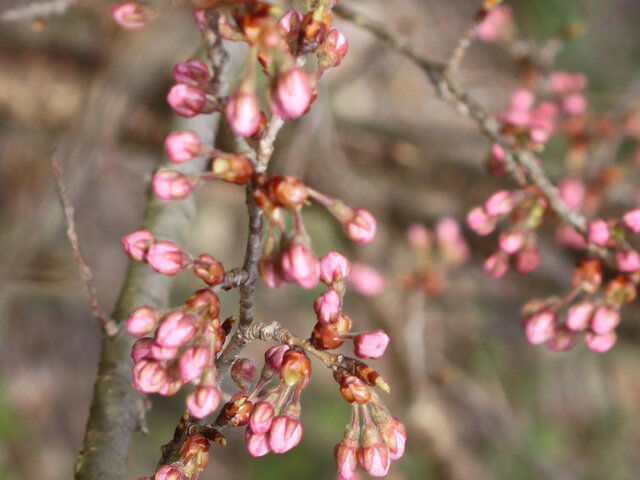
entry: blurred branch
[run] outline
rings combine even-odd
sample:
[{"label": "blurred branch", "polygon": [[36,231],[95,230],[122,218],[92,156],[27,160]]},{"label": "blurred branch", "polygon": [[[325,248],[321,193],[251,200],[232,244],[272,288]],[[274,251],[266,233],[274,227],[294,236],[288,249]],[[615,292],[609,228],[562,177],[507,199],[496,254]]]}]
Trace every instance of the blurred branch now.
[{"label": "blurred branch", "polygon": [[56,187],[60,202],[63,208],[67,228],[66,233],[70,243],[80,272],[81,278],[85,286],[90,302],[93,315],[102,322],[103,329],[108,337],[112,337],[117,333],[119,328],[116,322],[105,313],[101,308],[98,301],[97,292],[93,282],[93,274],[91,269],[87,264],[81,251],[75,228],[74,215],[74,209],[69,200],[64,183],[62,168],[58,162],[54,153],[51,158],[52,167],[56,183]]},{"label": "blurred branch", "polygon": [[580,232],[586,233],[587,220],[579,212],[571,210],[560,197],[557,189],[549,179],[533,154],[529,151],[513,147],[500,132],[498,124],[480,103],[456,85],[453,78],[447,74],[447,65],[432,60],[419,53],[408,39],[401,37],[383,24],[370,19],[342,4],[338,4],[333,11],[342,17],[367,30],[408,58],[424,71],[439,97],[451,105],[460,114],[471,118],[476,124],[481,133],[492,142],[500,145],[504,149],[507,168],[520,184],[526,181],[522,176],[518,167],[524,168],[531,180],[546,196],[553,211]]},{"label": "blurred branch", "polygon": [[10,9],[0,13],[0,22],[13,22],[38,19],[64,14],[69,8],[77,3],[77,0],[53,0],[51,1],[36,2]]}]

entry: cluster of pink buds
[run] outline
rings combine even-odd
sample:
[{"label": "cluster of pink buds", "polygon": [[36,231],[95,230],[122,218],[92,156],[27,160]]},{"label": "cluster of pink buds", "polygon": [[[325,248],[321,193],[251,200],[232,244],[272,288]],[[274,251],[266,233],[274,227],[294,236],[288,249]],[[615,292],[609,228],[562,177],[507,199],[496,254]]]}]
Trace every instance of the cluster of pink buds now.
[{"label": "cluster of pink buds", "polygon": [[167,95],[167,102],[176,114],[188,118],[201,114],[211,113],[216,110],[216,103],[207,96],[207,88],[212,78],[208,68],[201,60],[190,60],[189,61],[176,64],[173,70],[173,76],[176,83],[169,91]]},{"label": "cluster of pink buds", "polygon": [[187,437],[180,449],[177,461],[169,465],[163,465],[158,468],[153,478],[151,477],[139,477],[138,480],[182,480],[183,478],[195,480],[208,464],[210,443],[206,437],[196,434],[187,435]]},{"label": "cluster of pink buds", "polygon": [[494,278],[498,278],[504,275],[508,268],[510,256],[515,256],[515,266],[517,271],[524,274],[530,272],[536,268],[539,262],[540,256],[536,243],[535,229],[539,227],[547,206],[545,197],[541,195],[534,189],[527,189],[514,192],[501,190],[493,194],[485,203],[483,207],[479,206],[471,210],[467,217],[467,223],[474,232],[479,235],[488,235],[494,230],[498,221],[510,217],[512,222],[511,226],[500,233],[498,241],[499,248],[485,260],[484,267],[486,274]]},{"label": "cluster of pink buds", "polygon": [[190,257],[179,248],[176,244],[166,241],[157,241],[149,231],[143,230],[139,230],[131,233],[122,238],[123,249],[132,259],[148,263],[153,269],[159,273],[170,276],[176,275],[182,269],[188,267],[192,263]]},{"label": "cluster of pink buds", "polygon": [[[401,458],[405,450],[406,436],[406,427],[396,418],[391,416],[388,410],[381,404],[373,400],[365,404],[352,403],[352,419],[346,430],[342,439],[334,448],[334,457],[341,480],[350,480],[356,477],[357,464],[368,474],[375,477],[383,477],[389,472],[391,461]],[[363,425],[360,424],[360,410],[362,413]]]}]

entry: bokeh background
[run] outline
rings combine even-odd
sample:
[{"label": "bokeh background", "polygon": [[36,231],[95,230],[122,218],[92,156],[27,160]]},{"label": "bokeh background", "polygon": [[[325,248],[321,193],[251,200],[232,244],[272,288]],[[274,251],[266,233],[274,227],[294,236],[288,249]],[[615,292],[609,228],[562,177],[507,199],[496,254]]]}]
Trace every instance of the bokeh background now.
[{"label": "bokeh background", "polygon": [[[408,225],[418,221],[430,228],[444,215],[463,220],[469,210],[499,188],[514,188],[510,179],[497,180],[485,174],[484,163],[489,144],[470,123],[437,99],[420,70],[367,34],[339,19],[335,20],[350,40],[350,50],[341,67],[322,77],[321,94],[308,115],[286,127],[277,142],[273,171],[297,174],[316,189],[372,211],[379,220],[379,237],[367,247],[351,245],[324,210],[312,206],[303,212],[318,255],[335,249],[382,272],[387,286],[383,294],[368,298],[349,291],[344,306],[359,330],[387,328],[393,339],[386,357],[373,363],[393,386],[387,405],[409,427],[407,454],[392,465],[389,479],[634,479],[640,470],[640,332],[637,307],[625,308],[617,346],[606,355],[593,354],[581,344],[568,353],[555,353],[527,344],[520,325],[519,308],[529,299],[566,291],[574,258],[552,242],[554,222],[543,228],[541,267],[526,277],[511,271],[501,280],[488,280],[482,272],[482,260],[497,245],[495,236],[480,239],[463,227],[472,248],[471,260],[459,269],[442,272],[438,296],[405,288],[417,261],[405,238]],[[108,17],[108,1],[80,0],[60,16],[30,22],[0,22],[0,479],[68,479],[81,444],[99,352],[99,329],[89,307],[67,239],[49,162],[53,149],[64,153],[65,180],[75,209],[78,234],[104,310],[112,310],[127,266],[118,239],[139,226],[151,175],[163,156],[164,135],[184,126],[164,103],[173,64],[201,54],[199,39],[188,12],[173,8],[143,31],[134,33],[117,30]],[[570,22],[581,21],[586,32],[565,45],[556,62],[558,70],[584,71],[589,79],[588,100],[597,111],[621,111],[639,100],[640,3],[635,0],[514,0],[509,2],[525,36],[541,42]],[[335,479],[332,452],[349,418],[349,408],[340,396],[331,375],[315,362],[312,383],[302,397],[305,434],[299,447],[285,455],[251,459],[243,447],[242,432],[231,432],[225,449],[211,447],[212,460],[202,479]],[[446,58],[481,2],[469,0],[343,0],[403,33],[432,58]],[[198,214],[190,233],[188,251],[211,253],[229,268],[241,264],[246,228],[243,188],[215,182],[197,191]],[[471,48],[461,67],[460,80],[490,111],[504,110],[518,73],[504,49],[480,43]],[[150,474],[181,413],[183,395],[172,398],[150,397],[149,436],[136,435],[130,461],[129,478]],[[289,284],[276,291],[258,290],[257,318],[278,321],[304,336],[315,322],[311,303],[321,288],[307,293]],[[199,284],[187,272],[177,276],[173,296],[178,304]],[[238,298],[232,293],[222,295],[223,313],[235,313]],[[247,351],[260,368],[263,345],[253,344]],[[27,2],[0,0],[0,14]],[[544,158],[549,166],[562,159],[560,146]],[[199,119],[188,128],[211,129],[211,119]]]}]

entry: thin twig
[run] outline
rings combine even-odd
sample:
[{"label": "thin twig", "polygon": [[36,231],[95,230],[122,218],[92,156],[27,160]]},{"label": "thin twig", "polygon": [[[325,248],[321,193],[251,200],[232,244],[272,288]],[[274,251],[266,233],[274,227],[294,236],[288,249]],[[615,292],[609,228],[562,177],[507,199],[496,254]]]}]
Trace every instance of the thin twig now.
[{"label": "thin twig", "polygon": [[117,323],[114,319],[108,316],[101,308],[98,300],[97,291],[93,283],[93,274],[91,269],[87,264],[81,251],[75,227],[74,216],[74,209],[68,197],[64,183],[62,167],[57,160],[55,154],[51,157],[52,168],[56,182],[56,188],[60,202],[63,208],[67,228],[66,233],[74,254],[83,283],[89,297],[92,313],[95,317],[101,321],[105,333],[110,337],[114,336],[119,330]]},{"label": "thin twig", "polygon": [[450,76],[446,74],[446,65],[429,59],[417,51],[409,40],[401,37],[384,25],[358,13],[343,4],[339,4],[332,10],[337,14],[363,28],[388,44],[411,60],[424,71],[440,98],[444,100],[455,108],[457,112],[474,120],[480,131],[492,142],[498,144],[503,148],[508,170],[518,181],[522,181],[518,167],[523,167],[532,181],[548,199],[550,207],[554,212],[581,233],[585,235],[587,222],[584,216],[568,207],[560,196],[556,187],[549,179],[535,157],[530,151],[514,147],[499,131],[499,125],[480,103],[463,90],[456,86]]}]

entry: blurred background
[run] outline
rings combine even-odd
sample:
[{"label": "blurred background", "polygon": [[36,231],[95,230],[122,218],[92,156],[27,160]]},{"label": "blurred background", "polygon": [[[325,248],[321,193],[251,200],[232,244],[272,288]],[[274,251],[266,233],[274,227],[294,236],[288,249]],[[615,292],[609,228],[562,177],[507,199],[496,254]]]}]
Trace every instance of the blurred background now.
[{"label": "blurred background", "polygon": [[[554,221],[546,222],[540,237],[542,264],[533,274],[522,276],[511,270],[500,280],[487,280],[482,271],[483,258],[496,248],[496,236],[476,238],[463,223],[468,211],[499,188],[515,188],[510,178],[495,179],[486,173],[485,160],[489,145],[472,123],[437,99],[422,73],[405,59],[347,22],[335,19],[351,43],[344,64],[322,77],[320,94],[309,114],[285,128],[277,140],[273,171],[298,175],[313,188],[371,210],[379,221],[379,237],[367,247],[351,244],[324,210],[313,206],[303,212],[318,256],[335,249],[381,273],[385,283],[383,292],[370,297],[349,289],[344,304],[358,331],[383,328],[393,337],[386,357],[372,363],[392,385],[387,405],[409,428],[406,456],[393,463],[389,479],[633,479],[640,470],[640,372],[638,308],[625,308],[617,346],[603,356],[590,352],[581,342],[570,352],[556,353],[529,345],[520,326],[519,308],[530,299],[565,292],[575,258],[553,243]],[[173,8],[141,32],[123,32],[110,22],[107,1],[79,0],[60,16],[32,21],[0,21],[0,479],[68,479],[82,441],[99,353],[99,327],[92,317],[65,230],[49,164],[53,149],[64,152],[65,181],[75,209],[78,235],[105,312],[113,309],[128,262],[121,250],[120,237],[139,227],[150,177],[163,157],[163,139],[170,131],[183,127],[164,102],[174,63],[200,55],[200,41],[189,12]],[[639,100],[640,3],[635,0],[597,0],[508,1],[525,36],[541,42],[575,20],[587,28],[562,48],[555,69],[584,72],[589,79],[588,100],[597,111],[617,112]],[[334,479],[333,447],[342,436],[350,412],[330,374],[315,362],[311,385],[302,395],[304,436],[300,446],[285,455],[251,459],[245,449],[242,432],[230,432],[227,448],[212,447],[210,464],[201,479]],[[481,3],[471,0],[342,0],[408,36],[419,50],[436,59],[446,58]],[[241,263],[247,227],[242,187],[212,182],[197,192],[198,211],[186,250],[211,253],[229,269]],[[518,73],[507,53],[496,45],[474,44],[461,65],[460,80],[492,113],[504,110]],[[472,251],[469,262],[455,268],[438,263],[424,284],[416,283],[416,270],[424,259],[407,242],[406,229],[417,221],[431,230],[443,216],[459,219]],[[183,392],[174,398],[150,397],[149,436],[136,435],[130,461],[129,478],[150,474],[183,409]],[[312,303],[322,288],[307,292],[289,284],[275,291],[259,288],[256,317],[263,321],[278,320],[303,337],[315,323]],[[176,277],[173,302],[181,303],[199,284],[189,273]],[[223,314],[237,312],[236,294],[222,294]],[[265,345],[253,344],[246,351],[260,369]],[[562,160],[562,146],[556,148],[542,157],[551,167]],[[27,1],[1,0],[0,15],[22,5]],[[200,119],[197,128],[210,128],[211,119]]]}]

